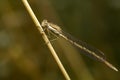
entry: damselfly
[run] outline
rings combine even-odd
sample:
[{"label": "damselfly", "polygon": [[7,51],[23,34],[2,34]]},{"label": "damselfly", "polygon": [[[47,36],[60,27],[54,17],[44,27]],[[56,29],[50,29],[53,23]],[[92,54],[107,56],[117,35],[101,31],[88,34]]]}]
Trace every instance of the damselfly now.
[{"label": "damselfly", "polygon": [[70,42],[72,44],[76,46],[87,55],[90,56],[95,59],[100,61],[101,62],[102,62],[112,69],[116,71],[118,71],[118,69],[116,68],[106,60],[103,52],[91,46],[90,46],[84,42],[79,40],[79,44],[73,40],[72,39],[72,38],[67,36],[63,30],[62,32],[62,29],[58,26],[54,24],[47,21],[48,20],[43,20],[41,25],[42,25],[43,28],[46,29],[51,32],[57,36],[59,36]]}]

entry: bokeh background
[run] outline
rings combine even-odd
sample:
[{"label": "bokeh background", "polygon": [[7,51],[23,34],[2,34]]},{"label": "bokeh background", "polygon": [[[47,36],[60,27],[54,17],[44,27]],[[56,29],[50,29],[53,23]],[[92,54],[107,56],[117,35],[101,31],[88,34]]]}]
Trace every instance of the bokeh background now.
[{"label": "bokeh background", "polygon": [[[42,37],[25,8],[22,2],[22,0],[0,0],[0,80],[65,80],[65,79],[58,66],[46,45],[46,44],[42,38]],[[65,31],[69,33],[77,38],[86,42],[90,44],[91,45],[96,47],[104,52],[106,56],[108,61],[110,62],[119,69],[120,69],[120,17],[120,0],[29,0],[29,2],[33,10],[38,18],[40,22],[44,19],[45,19],[58,25]],[[56,40],[51,42],[62,62],[65,68],[70,76],[72,80],[120,80],[120,72],[116,72],[112,70],[105,65],[99,62],[93,60],[88,57],[84,56],[81,52],[63,39],[58,39]]]}]

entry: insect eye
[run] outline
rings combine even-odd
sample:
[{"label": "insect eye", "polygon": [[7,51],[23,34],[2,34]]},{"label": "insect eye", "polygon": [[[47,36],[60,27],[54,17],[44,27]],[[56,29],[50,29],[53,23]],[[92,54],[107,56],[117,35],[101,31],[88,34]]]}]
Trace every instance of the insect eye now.
[{"label": "insect eye", "polygon": [[41,24],[43,27],[47,26],[47,20],[43,20]]}]

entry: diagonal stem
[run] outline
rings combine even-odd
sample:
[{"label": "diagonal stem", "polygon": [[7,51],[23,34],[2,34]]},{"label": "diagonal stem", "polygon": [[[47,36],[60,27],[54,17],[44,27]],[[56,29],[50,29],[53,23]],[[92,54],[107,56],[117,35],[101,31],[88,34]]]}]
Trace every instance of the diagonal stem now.
[{"label": "diagonal stem", "polygon": [[37,28],[42,35],[43,39],[44,39],[45,43],[49,43],[47,45],[54,58],[58,65],[63,74],[66,79],[67,80],[71,80],[69,76],[61,62],[55,51],[50,42],[46,35],[39,22],[37,18],[31,8],[28,2],[26,1],[28,0],[22,0],[23,3],[31,17]]}]

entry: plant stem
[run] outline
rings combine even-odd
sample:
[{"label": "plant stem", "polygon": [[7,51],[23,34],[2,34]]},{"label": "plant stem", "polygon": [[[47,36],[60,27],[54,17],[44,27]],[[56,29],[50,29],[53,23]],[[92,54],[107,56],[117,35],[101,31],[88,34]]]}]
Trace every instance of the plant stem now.
[{"label": "plant stem", "polygon": [[61,62],[55,51],[50,42],[46,35],[39,22],[37,18],[31,8],[28,2],[26,1],[28,0],[22,0],[23,3],[31,17],[37,28],[41,34],[45,42],[46,44],[47,42],[47,45],[54,58],[57,63],[59,67],[66,79],[67,80],[71,80],[69,76]]}]

